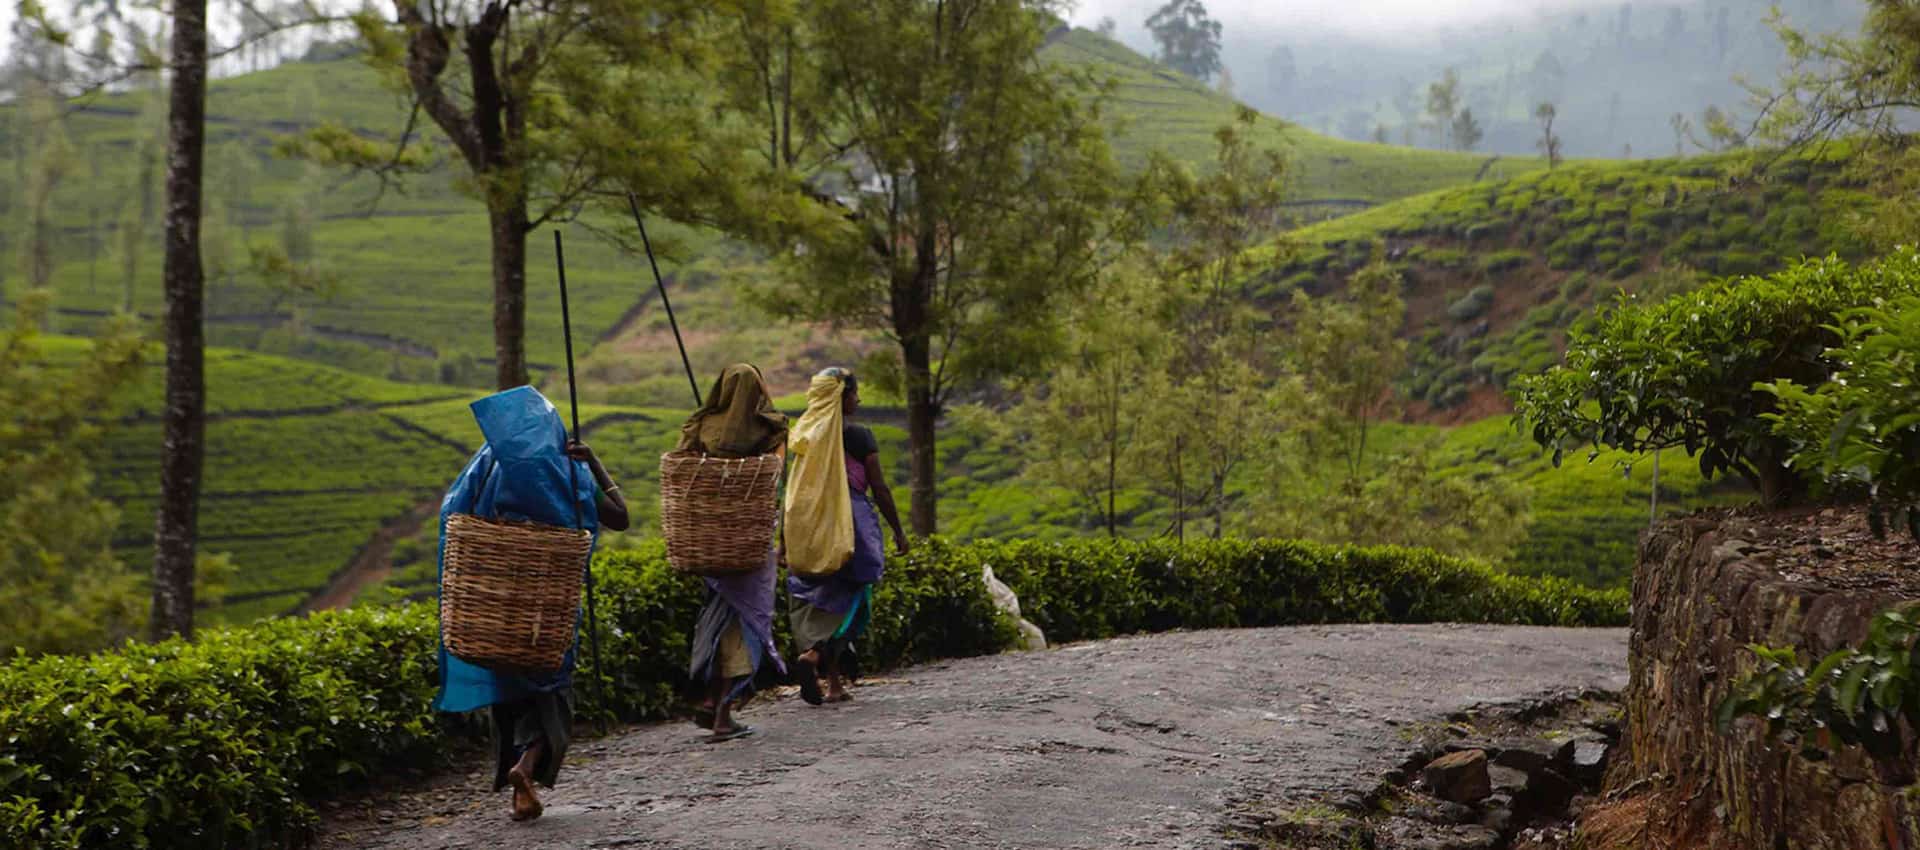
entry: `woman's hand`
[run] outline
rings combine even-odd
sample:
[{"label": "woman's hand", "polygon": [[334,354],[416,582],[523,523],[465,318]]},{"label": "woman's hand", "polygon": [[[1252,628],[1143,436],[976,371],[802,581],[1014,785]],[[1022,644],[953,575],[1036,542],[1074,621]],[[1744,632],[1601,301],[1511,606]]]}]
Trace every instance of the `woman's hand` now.
[{"label": "woman's hand", "polygon": [[586,443],[576,440],[569,440],[565,450],[567,455],[574,460],[592,463],[597,460],[595,453]]},{"label": "woman's hand", "polygon": [[904,535],[895,535],[896,552],[899,556],[904,557],[908,556],[911,551],[911,545],[909,539]]}]

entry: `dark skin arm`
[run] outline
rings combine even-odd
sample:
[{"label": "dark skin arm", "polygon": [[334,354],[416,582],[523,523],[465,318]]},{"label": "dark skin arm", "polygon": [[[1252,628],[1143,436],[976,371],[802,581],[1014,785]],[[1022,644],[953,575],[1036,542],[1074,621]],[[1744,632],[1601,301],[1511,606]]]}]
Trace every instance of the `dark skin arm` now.
[{"label": "dark skin arm", "polygon": [[630,526],[630,517],[627,505],[619,487],[613,480],[600,460],[589,446],[576,440],[569,443],[567,453],[572,459],[587,462],[597,485],[597,511],[600,527],[614,531],[626,531]]},{"label": "dark skin arm", "polygon": [[891,528],[898,553],[905,557],[910,551],[911,545],[902,528],[893,495],[886,481],[877,451],[863,460],[874,503]]}]

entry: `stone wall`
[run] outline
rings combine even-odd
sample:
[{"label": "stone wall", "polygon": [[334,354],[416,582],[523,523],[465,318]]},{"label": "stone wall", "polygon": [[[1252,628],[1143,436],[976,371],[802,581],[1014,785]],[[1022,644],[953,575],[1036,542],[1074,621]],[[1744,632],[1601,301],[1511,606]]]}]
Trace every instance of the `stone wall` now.
[{"label": "stone wall", "polygon": [[1652,792],[1669,803],[1650,815],[1646,828],[1654,846],[1726,848],[1730,850],[1916,850],[1920,836],[1920,797],[1911,799],[1915,750],[1910,735],[1905,758],[1876,762],[1853,750],[1817,762],[1797,755],[1790,746],[1768,741],[1750,718],[1725,735],[1715,729],[1715,710],[1735,681],[1755,666],[1749,643],[1796,647],[1804,660],[1861,642],[1875,613],[1904,600],[1889,590],[1832,588],[1777,560],[1785,535],[1744,517],[1702,516],[1664,522],[1645,536],[1632,590],[1631,680],[1627,694],[1628,756],[1609,779],[1611,790]]}]

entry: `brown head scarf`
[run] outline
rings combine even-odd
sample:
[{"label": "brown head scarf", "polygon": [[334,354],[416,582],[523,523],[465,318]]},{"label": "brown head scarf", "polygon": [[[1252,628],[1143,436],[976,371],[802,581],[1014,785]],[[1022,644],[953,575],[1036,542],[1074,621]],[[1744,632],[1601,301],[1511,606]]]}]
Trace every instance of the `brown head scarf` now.
[{"label": "brown head scarf", "polygon": [[750,364],[734,364],[726,369],[714,384],[703,407],[692,415],[683,426],[678,450],[699,452],[717,457],[736,458],[756,456],[775,450],[784,440],[787,428],[787,418],[773,408],[769,392],[758,369]]}]

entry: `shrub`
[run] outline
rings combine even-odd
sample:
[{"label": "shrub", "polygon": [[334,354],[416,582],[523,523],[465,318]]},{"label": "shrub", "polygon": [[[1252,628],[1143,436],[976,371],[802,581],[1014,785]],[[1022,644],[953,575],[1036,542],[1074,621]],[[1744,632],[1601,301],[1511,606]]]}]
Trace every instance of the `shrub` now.
[{"label": "shrub", "polygon": [[970,555],[989,565],[1020,595],[1022,613],[1058,641],[1097,639],[1130,632],[1185,628],[1244,627],[1337,622],[1496,622],[1541,625],[1619,625],[1625,622],[1625,592],[1589,590],[1557,580],[1534,581],[1508,576],[1481,565],[1419,549],[1340,547],[1274,540],[1228,540],[1199,543],[1079,541],[1068,543],[993,543],[970,546]]},{"label": "shrub", "polygon": [[1755,386],[1787,379],[1807,387],[1825,383],[1835,366],[1826,351],[1840,340],[1832,327],[1845,312],[1891,296],[1920,294],[1920,255],[1904,252],[1858,269],[1836,259],[1806,261],[1776,275],[1725,280],[1649,305],[1627,296],[1590,326],[1572,329],[1563,366],[1516,381],[1516,406],[1538,443],[1553,451],[1556,464],[1565,446],[1582,442],[1636,453],[1683,446],[1708,477],[1735,472],[1755,486],[1769,504],[1793,497],[1804,487],[1797,473],[1785,465],[1792,448],[1762,417],[1774,410],[1773,394]]},{"label": "shrub", "polygon": [[1716,725],[1723,734],[1741,717],[1759,717],[1769,738],[1794,740],[1803,756],[1819,761],[1844,746],[1859,746],[1875,759],[1900,761],[1910,743],[1910,730],[1920,723],[1920,670],[1914,665],[1920,628],[1910,607],[1882,612],[1871,623],[1867,640],[1861,646],[1832,652],[1809,670],[1793,647],[1749,646],[1759,662],[1755,670],[1735,681],[1728,696],[1716,708]]},{"label": "shrub", "polygon": [[1492,286],[1483,284],[1474,288],[1464,296],[1450,304],[1447,311],[1449,317],[1457,322],[1469,321],[1482,316],[1494,301],[1495,291]]},{"label": "shrub", "polygon": [[[9,738],[0,756],[0,845],[47,848],[257,846],[297,839],[315,820],[309,801],[396,766],[430,764],[446,755],[449,739],[480,727],[432,715],[438,632],[434,605],[418,604],[327,613],[203,633],[198,641],[128,646],[112,653],[19,660],[0,670],[0,726]],[[1011,623],[995,611],[979,574],[989,564],[1020,594],[1023,611],[1057,641],[1099,638],[1145,630],[1338,622],[1466,621],[1566,625],[1619,625],[1626,617],[1625,592],[1585,590],[1558,580],[1524,579],[1419,549],[1330,547],[1280,541],[1005,543],[951,545],[936,539],[894,565],[876,594],[875,616],[862,658],[877,667],[1000,651],[1017,639]],[[585,713],[631,720],[662,717],[672,709],[683,685],[688,636],[704,594],[698,582],[670,571],[658,543],[601,557],[595,574],[604,671],[582,666],[577,689]],[[596,671],[608,702],[597,704]]]},{"label": "shrub", "polygon": [[1877,533],[1883,533],[1886,517],[1903,518],[1903,526],[1920,539],[1920,299],[1905,299],[1893,307],[1864,309],[1850,313],[1842,329],[1844,343],[1828,354],[1840,366],[1831,381],[1811,388],[1785,380],[1760,386],[1778,397],[1781,411],[1771,417],[1776,434],[1792,442],[1792,463],[1838,494],[1865,495],[1872,501],[1871,517]]},{"label": "shrub", "polygon": [[1522,267],[1531,262],[1533,255],[1527,251],[1507,250],[1484,256],[1481,261],[1481,268],[1490,275]]}]

